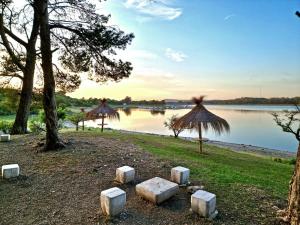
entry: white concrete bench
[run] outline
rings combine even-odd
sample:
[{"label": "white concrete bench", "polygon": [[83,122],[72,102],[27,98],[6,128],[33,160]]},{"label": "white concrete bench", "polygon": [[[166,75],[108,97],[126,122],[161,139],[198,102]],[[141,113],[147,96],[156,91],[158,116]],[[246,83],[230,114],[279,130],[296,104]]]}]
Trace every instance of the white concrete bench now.
[{"label": "white concrete bench", "polygon": [[11,164],[7,165],[3,165],[2,168],[2,177],[7,179],[11,178],[20,176],[19,175],[20,169],[19,170],[19,165],[17,164]]},{"label": "white concrete bench", "polygon": [[135,175],[135,169],[131,167],[127,166],[123,166],[116,169],[116,180],[121,183],[127,183],[133,181],[134,181]]},{"label": "white concrete bench", "polygon": [[6,142],[10,141],[10,135],[8,134],[1,134],[0,137],[0,142]]},{"label": "white concrete bench", "polygon": [[125,191],[124,191],[119,188],[115,187],[102,191],[101,193],[100,200],[101,204],[101,208],[104,214],[110,216],[114,216],[119,214],[123,209],[125,205],[126,201],[126,195]]},{"label": "white concrete bench", "polygon": [[193,211],[204,217],[209,218],[213,218],[215,217],[217,213],[216,206],[216,195],[206,191],[200,190],[198,190],[198,191],[191,195],[191,207]]},{"label": "white concrete bench", "polygon": [[178,184],[174,183],[162,178],[156,177],[154,178],[153,178],[136,185],[136,193],[140,196],[156,204],[159,204],[176,194],[179,189],[179,188]]},{"label": "white concrete bench", "polygon": [[180,166],[178,166],[171,169],[171,181],[175,182],[179,184],[187,184],[189,180],[190,170],[187,168]]}]

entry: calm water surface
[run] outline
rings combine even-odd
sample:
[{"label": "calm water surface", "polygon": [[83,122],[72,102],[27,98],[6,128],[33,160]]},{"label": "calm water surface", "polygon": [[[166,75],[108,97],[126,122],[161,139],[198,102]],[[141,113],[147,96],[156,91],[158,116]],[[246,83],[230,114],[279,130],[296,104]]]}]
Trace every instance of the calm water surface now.
[{"label": "calm water surface", "polygon": [[[228,106],[222,105],[206,105],[207,109],[217,115],[222,117],[227,120],[231,127],[230,133],[218,135],[212,131],[204,132],[204,137],[213,140],[235,143],[251,145],[286,151],[296,152],[297,148],[297,142],[293,135],[283,132],[275,123],[270,112],[286,110],[292,110],[294,107],[286,106],[270,106],[232,105]],[[127,110],[119,109],[120,117],[120,121],[111,120],[113,121],[106,120],[107,126],[116,129],[121,129],[133,131],[145,132],[172,135],[172,132],[165,128],[163,124],[165,120],[175,114],[181,116],[191,110],[189,109],[168,109],[163,112],[153,111],[145,109],[135,109]],[[196,137],[199,135],[195,132],[186,130],[179,135],[181,136],[192,137]],[[87,121],[86,124],[92,127],[97,127],[100,123],[100,119],[95,121]]]}]

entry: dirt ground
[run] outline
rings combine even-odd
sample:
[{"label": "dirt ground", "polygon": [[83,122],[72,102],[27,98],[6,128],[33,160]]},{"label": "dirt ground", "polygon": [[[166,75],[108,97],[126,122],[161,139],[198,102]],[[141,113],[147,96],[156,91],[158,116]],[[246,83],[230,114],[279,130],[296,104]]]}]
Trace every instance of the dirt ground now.
[{"label": "dirt ground", "polygon": [[[237,224],[276,224],[274,219],[276,210],[271,207],[278,202],[256,189],[241,187],[249,199],[249,203],[243,202],[239,199],[240,192],[236,194],[236,198],[231,200],[237,204],[223,203],[218,204],[219,216],[213,221],[202,218],[190,211],[190,195],[182,186],[178,194],[157,207],[135,195],[135,184],[158,175],[169,180],[171,167],[176,166],[170,161],[161,160],[153,156],[131,143],[118,140],[90,135],[77,135],[73,133],[63,135],[68,144],[66,149],[58,152],[38,153],[36,145],[39,140],[35,135],[14,136],[10,143],[0,143],[0,164],[19,163],[22,175],[17,179],[7,180],[0,179],[0,225],[60,225],[64,224],[77,225],[118,224],[132,225],[137,224],[145,225],[164,224],[184,224],[188,225],[197,224],[203,225],[208,224],[232,225]],[[109,219],[102,215],[99,199],[101,191],[115,186],[119,187],[127,192],[127,201],[125,210],[117,217]],[[124,185],[114,182],[116,168],[128,164],[136,169],[136,179],[135,183]],[[257,214],[245,212],[242,207],[245,204],[253,204]],[[203,183],[192,179],[193,184],[198,185]]]}]

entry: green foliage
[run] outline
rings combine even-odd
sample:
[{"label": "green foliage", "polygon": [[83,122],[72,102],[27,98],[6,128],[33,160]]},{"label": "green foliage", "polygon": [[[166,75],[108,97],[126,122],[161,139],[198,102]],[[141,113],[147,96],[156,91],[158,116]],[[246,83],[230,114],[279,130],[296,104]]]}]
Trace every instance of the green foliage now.
[{"label": "green foliage", "polygon": [[295,165],[296,163],[296,158],[288,159],[277,158],[273,158],[273,161],[278,163],[282,163],[291,165]]},{"label": "green foliage", "polygon": [[294,165],[296,165],[296,158],[291,159],[289,160],[289,164]]},{"label": "green foliage", "polygon": [[76,130],[78,130],[78,126],[79,122],[83,121],[85,116],[86,115],[82,112],[78,112],[80,113],[74,113],[67,116],[68,121],[69,120],[76,125]]},{"label": "green foliage", "polygon": [[168,120],[164,122],[164,126],[170,130],[172,130],[174,134],[174,137],[177,138],[178,136],[184,129],[176,129],[174,126],[175,123],[178,117],[176,116],[178,115],[172,115],[171,117],[167,119]]},{"label": "green foliage", "polygon": [[1,131],[8,134],[8,132],[9,134],[13,126],[13,122],[7,121],[0,121],[0,131]]},{"label": "green foliage", "polygon": [[11,89],[0,89],[0,115],[9,115],[15,113],[17,109],[17,107],[19,96],[17,90]]},{"label": "green foliage", "polygon": [[[67,113],[65,108],[61,107],[57,108],[57,114],[58,120],[63,120],[61,121],[65,120]],[[40,122],[44,123],[46,122],[46,118],[44,110],[40,110],[38,116]]]},{"label": "green foliage", "polygon": [[45,123],[41,122],[40,119],[41,118],[36,118],[34,119],[29,121],[29,128],[31,132],[35,133],[39,133],[46,130]]},{"label": "green foliage", "polygon": [[282,163],[284,161],[280,158],[274,158],[273,161],[275,162]]},{"label": "green foliage", "polygon": [[[46,124],[45,126],[46,119],[44,110],[39,110],[37,118],[30,120],[29,124],[29,128],[31,132],[35,133],[39,133],[43,131],[46,131]],[[63,128],[63,122],[66,118],[67,113],[65,108],[60,107],[57,109],[58,123],[58,128]]]}]

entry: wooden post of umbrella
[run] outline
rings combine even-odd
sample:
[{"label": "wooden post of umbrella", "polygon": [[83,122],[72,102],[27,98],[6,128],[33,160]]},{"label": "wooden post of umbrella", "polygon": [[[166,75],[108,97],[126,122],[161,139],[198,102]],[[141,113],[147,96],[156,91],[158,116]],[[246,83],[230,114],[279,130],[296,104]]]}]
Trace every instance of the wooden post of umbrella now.
[{"label": "wooden post of umbrella", "polygon": [[199,152],[202,153],[202,135],[201,122],[198,124],[199,139]]},{"label": "wooden post of umbrella", "polygon": [[83,113],[82,124],[82,129],[84,132],[85,124],[84,126],[85,117],[84,119],[85,115],[84,117],[85,109],[83,108],[81,108],[81,112]]},{"label": "wooden post of umbrella", "polygon": [[104,121],[105,115],[100,116],[102,117],[101,130],[102,133],[104,129]]}]

